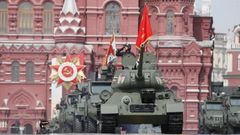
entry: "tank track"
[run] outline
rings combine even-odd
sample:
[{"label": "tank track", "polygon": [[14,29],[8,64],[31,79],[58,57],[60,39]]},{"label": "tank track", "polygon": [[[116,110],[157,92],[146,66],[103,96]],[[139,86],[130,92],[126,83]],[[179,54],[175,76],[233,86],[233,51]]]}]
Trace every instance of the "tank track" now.
[{"label": "tank track", "polygon": [[115,115],[109,114],[111,115],[107,114],[109,115],[101,115],[101,122],[102,120],[101,131],[103,133],[115,133],[115,129],[117,125],[117,116]]},{"label": "tank track", "polygon": [[183,114],[181,113],[169,113],[168,116],[168,124],[165,124],[161,126],[162,132],[162,133],[171,134],[181,134],[182,132],[183,118]]}]

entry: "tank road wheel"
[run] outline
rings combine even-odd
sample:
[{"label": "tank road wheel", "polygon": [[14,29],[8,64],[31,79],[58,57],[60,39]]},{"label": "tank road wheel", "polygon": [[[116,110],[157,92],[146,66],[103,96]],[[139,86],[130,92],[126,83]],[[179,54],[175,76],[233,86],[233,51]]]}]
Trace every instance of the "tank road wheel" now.
[{"label": "tank road wheel", "polygon": [[82,133],[83,131],[82,125],[83,127],[81,119],[77,118],[75,118],[75,124],[74,122],[73,132],[76,133]]},{"label": "tank road wheel", "polygon": [[88,117],[85,123],[84,129],[86,133],[97,133],[97,123],[95,122],[96,121],[89,118]]},{"label": "tank road wheel", "polygon": [[167,114],[168,116],[168,124],[165,124],[161,125],[161,127],[162,133],[169,134],[181,134],[182,132],[183,118],[183,114],[181,113],[171,113]]},{"label": "tank road wheel", "polygon": [[101,132],[104,133],[115,133],[115,129],[117,125],[117,117],[118,116],[109,114],[107,115],[102,115],[101,118],[102,125],[101,126]]}]

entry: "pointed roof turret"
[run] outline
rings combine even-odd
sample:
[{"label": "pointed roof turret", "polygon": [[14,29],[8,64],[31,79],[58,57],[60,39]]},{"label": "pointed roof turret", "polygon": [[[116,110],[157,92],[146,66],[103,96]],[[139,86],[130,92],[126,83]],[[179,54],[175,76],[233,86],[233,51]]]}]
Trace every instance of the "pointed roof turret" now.
[{"label": "pointed roof turret", "polygon": [[77,13],[79,13],[77,7],[75,0],[65,0],[64,3],[63,7],[61,12],[65,14],[66,15],[68,13],[72,13],[73,15]]},{"label": "pointed roof turret", "polygon": [[[59,26],[55,27],[54,31],[55,35],[56,42],[63,42],[67,41],[76,42],[81,42],[85,39],[83,39],[85,32],[85,27],[81,27],[81,21],[80,14],[77,7],[75,0],[65,0],[63,6],[62,11],[61,11],[59,20],[60,24]],[[80,38],[82,39],[79,39]]]}]

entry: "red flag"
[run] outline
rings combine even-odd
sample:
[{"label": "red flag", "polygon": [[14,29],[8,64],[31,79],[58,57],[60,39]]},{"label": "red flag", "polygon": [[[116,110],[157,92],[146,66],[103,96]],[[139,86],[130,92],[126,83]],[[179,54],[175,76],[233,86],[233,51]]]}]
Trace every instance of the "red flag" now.
[{"label": "red flag", "polygon": [[139,28],[138,37],[136,43],[136,47],[139,49],[143,43],[144,44],[147,41],[152,34],[152,31],[148,15],[148,9],[146,4],[145,3],[143,13]]},{"label": "red flag", "polygon": [[116,58],[116,46],[115,37],[113,33],[111,40],[110,41],[109,47],[107,51],[106,55],[103,62],[103,65],[105,65],[112,61],[114,61]]}]

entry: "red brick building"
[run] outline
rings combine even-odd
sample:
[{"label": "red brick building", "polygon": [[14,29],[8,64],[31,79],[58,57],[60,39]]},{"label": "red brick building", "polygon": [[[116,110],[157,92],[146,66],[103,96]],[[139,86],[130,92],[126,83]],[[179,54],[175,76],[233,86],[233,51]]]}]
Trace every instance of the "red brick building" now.
[{"label": "red brick building", "polygon": [[[138,28],[138,24],[144,1],[130,0],[66,0],[65,3],[61,0],[12,0],[6,1],[0,0],[0,133],[7,133],[15,132],[16,125],[20,126],[21,132],[28,133],[36,133],[38,125],[40,119],[50,119],[51,103],[51,93],[50,86],[51,82],[48,78],[50,70],[49,66],[51,59],[64,53],[83,53],[85,58],[84,62],[86,66],[85,72],[88,76],[90,69],[90,53],[94,49],[97,68],[101,65],[102,61],[109,43],[112,33],[115,32],[116,42],[118,47],[124,44],[129,43],[134,46],[136,40]],[[196,133],[198,129],[198,103],[205,100],[210,91],[209,85],[212,66],[212,44],[209,40],[212,32],[212,17],[195,16],[193,13],[194,0],[144,0],[149,7],[149,14],[154,35],[151,39],[149,47],[149,51],[153,52],[158,58],[158,63],[159,69],[162,73],[168,88],[174,90],[178,97],[183,99],[185,105],[184,124],[183,131]],[[132,47],[134,52],[136,52],[135,47]]]}]

